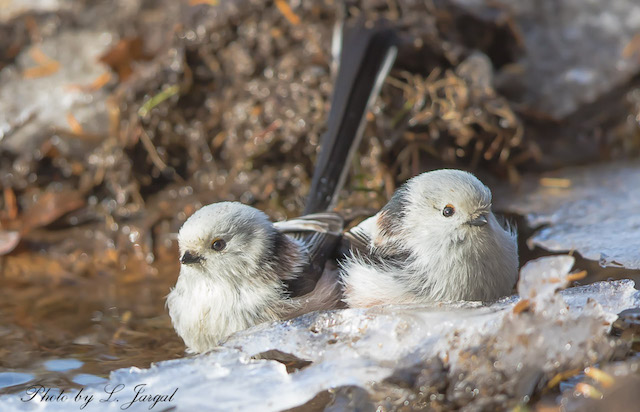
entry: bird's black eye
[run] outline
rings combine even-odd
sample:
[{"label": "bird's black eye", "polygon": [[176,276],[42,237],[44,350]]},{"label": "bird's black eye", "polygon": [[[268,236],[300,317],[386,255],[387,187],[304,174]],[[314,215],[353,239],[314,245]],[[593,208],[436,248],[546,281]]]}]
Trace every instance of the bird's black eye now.
[{"label": "bird's black eye", "polygon": [[443,213],[443,216],[448,217],[450,217],[454,215],[455,213],[455,209],[453,205],[449,204],[445,206],[442,213]]},{"label": "bird's black eye", "polygon": [[217,251],[222,251],[226,246],[226,241],[220,238],[218,238],[214,240],[211,245],[212,250]]}]

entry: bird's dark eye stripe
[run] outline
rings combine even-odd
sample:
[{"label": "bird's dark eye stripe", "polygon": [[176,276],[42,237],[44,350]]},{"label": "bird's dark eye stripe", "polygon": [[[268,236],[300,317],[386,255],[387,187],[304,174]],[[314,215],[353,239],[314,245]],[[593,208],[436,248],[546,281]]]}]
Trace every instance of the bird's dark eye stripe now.
[{"label": "bird's dark eye stripe", "polygon": [[446,205],[442,212],[444,217],[449,217],[453,216],[455,212],[455,207],[454,209],[453,205],[447,204],[449,205]]},{"label": "bird's dark eye stripe", "polygon": [[226,242],[223,240],[225,239],[217,238],[212,242],[211,247],[214,251],[222,251],[226,246]]}]

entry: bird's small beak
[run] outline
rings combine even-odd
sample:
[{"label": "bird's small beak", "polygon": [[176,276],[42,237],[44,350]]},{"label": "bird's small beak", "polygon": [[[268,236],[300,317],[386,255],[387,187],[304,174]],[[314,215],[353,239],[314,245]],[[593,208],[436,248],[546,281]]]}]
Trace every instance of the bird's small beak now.
[{"label": "bird's small beak", "polygon": [[468,221],[467,224],[474,226],[483,226],[487,224],[488,222],[486,215],[479,215],[479,216],[475,218]]},{"label": "bird's small beak", "polygon": [[180,261],[183,264],[189,264],[198,263],[202,261],[203,259],[202,257],[196,254],[189,251],[186,251],[181,258]]}]

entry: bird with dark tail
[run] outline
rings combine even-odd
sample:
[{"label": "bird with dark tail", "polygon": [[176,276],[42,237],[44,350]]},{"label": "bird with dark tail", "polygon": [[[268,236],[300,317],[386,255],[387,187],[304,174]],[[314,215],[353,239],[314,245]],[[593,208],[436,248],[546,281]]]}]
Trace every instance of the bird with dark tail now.
[{"label": "bird with dark tail", "polygon": [[173,326],[184,341],[189,352],[204,352],[213,348],[233,333],[263,322],[290,318],[311,311],[332,308],[339,304],[341,296],[334,257],[343,229],[343,220],[339,215],[329,212],[344,181],[350,158],[361,137],[366,112],[376,95],[396,56],[393,30],[375,24],[370,28],[361,21],[345,33],[327,128],[317,162],[305,211],[308,215],[284,222],[272,223],[265,214],[252,207],[235,202],[224,202],[205,206],[187,219],[179,233],[178,240],[180,251],[181,270],[177,283],[168,296],[167,303]]}]

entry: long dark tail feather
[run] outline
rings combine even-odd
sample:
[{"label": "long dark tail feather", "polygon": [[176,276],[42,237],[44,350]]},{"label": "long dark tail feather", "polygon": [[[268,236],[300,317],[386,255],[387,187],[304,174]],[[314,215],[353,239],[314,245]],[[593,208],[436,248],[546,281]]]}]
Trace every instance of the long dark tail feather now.
[{"label": "long dark tail feather", "polygon": [[315,213],[332,209],[337,201],[337,195],[344,184],[352,157],[360,142],[364,128],[366,112],[378,94],[383,82],[391,68],[397,54],[397,39],[394,29],[387,23],[381,20],[372,25],[361,19],[344,28],[344,32],[338,72],[333,94],[327,129],[321,140],[322,146],[316,164],[304,214]]}]

